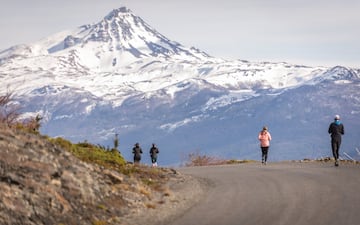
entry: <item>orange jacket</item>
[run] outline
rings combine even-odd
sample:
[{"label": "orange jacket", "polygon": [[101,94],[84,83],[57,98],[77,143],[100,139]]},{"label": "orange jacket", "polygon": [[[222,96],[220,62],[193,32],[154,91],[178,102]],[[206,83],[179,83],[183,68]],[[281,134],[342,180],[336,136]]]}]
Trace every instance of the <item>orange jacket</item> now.
[{"label": "orange jacket", "polygon": [[268,147],[270,146],[271,136],[269,132],[267,131],[261,131],[258,136],[258,138],[260,142],[260,146],[263,147]]}]

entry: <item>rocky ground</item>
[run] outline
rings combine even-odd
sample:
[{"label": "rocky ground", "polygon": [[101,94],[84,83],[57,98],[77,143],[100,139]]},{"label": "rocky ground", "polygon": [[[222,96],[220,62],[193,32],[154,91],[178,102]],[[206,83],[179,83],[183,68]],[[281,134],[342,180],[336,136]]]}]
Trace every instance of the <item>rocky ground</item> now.
[{"label": "rocky ground", "polygon": [[104,168],[94,164],[88,164],[81,161],[68,152],[49,142],[46,137],[12,130],[0,127],[0,224],[7,225],[39,225],[44,224],[83,225],[123,224],[129,225],[146,224],[165,224],[179,215],[194,204],[202,196],[205,187],[202,181],[179,173],[175,169],[163,168],[142,168],[143,171],[148,171],[146,176],[125,175],[116,171]]}]

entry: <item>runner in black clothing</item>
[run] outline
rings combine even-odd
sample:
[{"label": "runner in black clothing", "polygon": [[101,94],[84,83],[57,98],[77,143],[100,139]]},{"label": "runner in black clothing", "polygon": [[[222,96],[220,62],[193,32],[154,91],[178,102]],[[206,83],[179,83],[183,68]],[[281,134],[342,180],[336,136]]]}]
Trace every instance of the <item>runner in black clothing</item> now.
[{"label": "runner in black clothing", "polygon": [[338,166],[339,164],[339,150],[341,143],[341,135],[344,135],[344,127],[342,123],[340,121],[340,116],[338,115],[336,115],[334,119],[334,122],[331,123],[328,130],[328,133],[331,134],[331,142],[332,152],[335,159],[335,166]]},{"label": "runner in black clothing", "polygon": [[141,154],[143,153],[141,148],[139,144],[140,143],[136,143],[132,150],[132,152],[134,155],[134,164],[139,164],[141,159]]},{"label": "runner in black clothing", "polygon": [[157,155],[159,152],[159,150],[155,144],[152,144],[152,146],[150,150],[150,154],[152,163],[152,167],[156,167],[158,166],[157,163]]}]

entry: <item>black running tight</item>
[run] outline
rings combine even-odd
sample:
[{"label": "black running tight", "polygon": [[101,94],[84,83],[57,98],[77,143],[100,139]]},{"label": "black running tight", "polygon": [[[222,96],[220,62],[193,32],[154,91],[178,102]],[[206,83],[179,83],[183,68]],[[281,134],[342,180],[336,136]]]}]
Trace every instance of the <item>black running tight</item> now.
[{"label": "black running tight", "polygon": [[269,146],[265,147],[261,147],[262,153],[262,161],[266,162],[268,157],[268,152]]}]

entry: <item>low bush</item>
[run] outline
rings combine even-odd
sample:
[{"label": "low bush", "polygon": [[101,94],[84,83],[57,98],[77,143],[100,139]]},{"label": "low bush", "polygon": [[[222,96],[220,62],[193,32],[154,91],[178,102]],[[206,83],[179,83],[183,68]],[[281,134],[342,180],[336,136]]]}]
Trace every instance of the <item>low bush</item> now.
[{"label": "low bush", "polygon": [[186,163],[185,162],[185,166],[202,166],[213,165],[217,165],[226,164],[226,160],[221,159],[217,157],[211,156],[203,155],[198,152],[194,152],[196,153],[191,153],[188,155],[188,159]]},{"label": "low bush", "polygon": [[213,156],[210,156],[202,154],[198,151],[197,152],[189,154],[187,160],[184,165],[185,166],[189,167],[192,166],[206,166],[217,165],[236,164],[247,163],[256,162],[253,160],[240,160],[232,159],[228,160]]},{"label": "low bush", "polygon": [[51,142],[58,145],[64,149],[70,152],[75,156],[81,160],[85,162],[98,164],[98,165],[113,169],[121,169],[126,163],[125,159],[122,156],[118,151],[112,151],[107,150],[95,145],[86,142],[82,142],[77,144],[74,144],[69,141],[59,137],[58,138],[50,139]]}]

